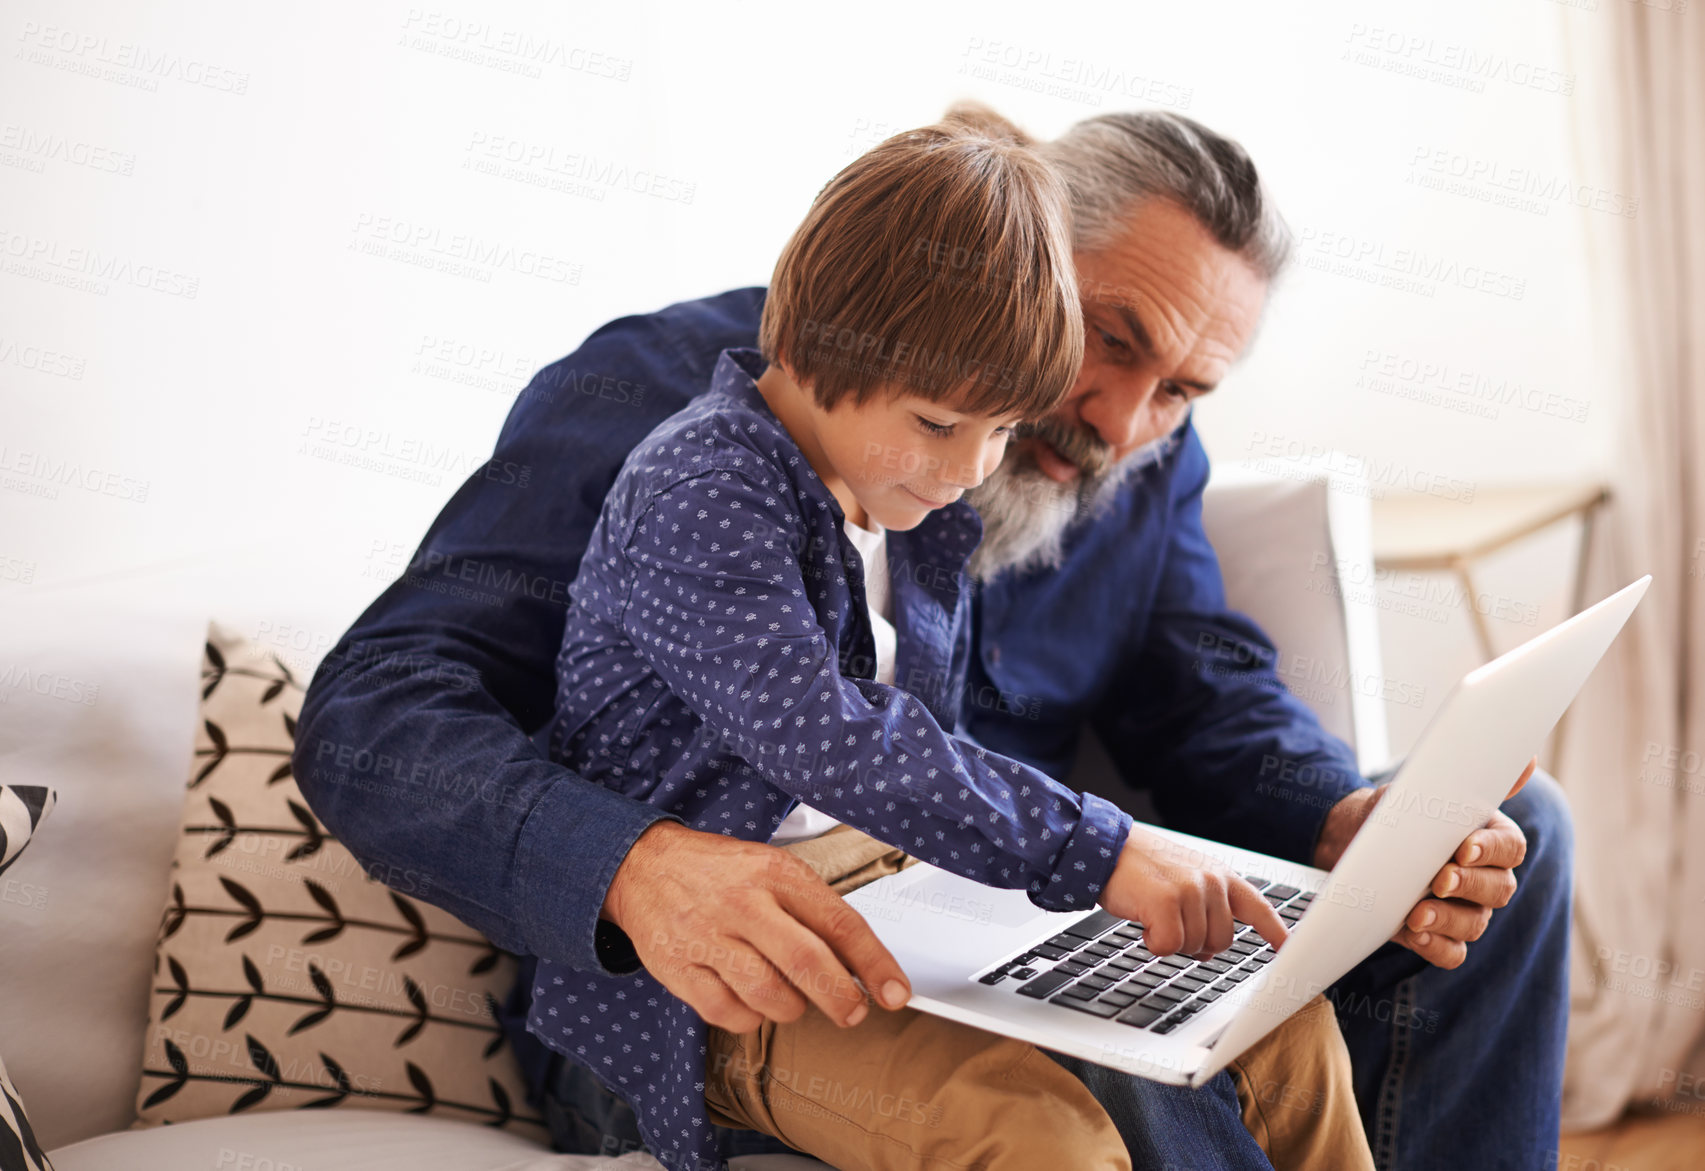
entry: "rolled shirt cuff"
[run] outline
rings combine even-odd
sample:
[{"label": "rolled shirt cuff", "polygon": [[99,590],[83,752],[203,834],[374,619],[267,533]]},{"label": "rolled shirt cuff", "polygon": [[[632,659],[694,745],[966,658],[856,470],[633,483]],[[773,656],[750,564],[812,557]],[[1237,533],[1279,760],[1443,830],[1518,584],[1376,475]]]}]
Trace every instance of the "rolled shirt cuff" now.
[{"label": "rolled shirt cuff", "polygon": [[523,828],[517,853],[522,916],[531,953],[582,971],[610,975],[629,974],[640,964],[630,939],[615,924],[600,918],[610,883],[637,838],[656,821],[682,819],[664,810],[571,775],[557,782],[534,807]]},{"label": "rolled shirt cuff", "polygon": [[1054,911],[1089,910],[1094,908],[1105,885],[1110,878],[1133,822],[1131,816],[1110,801],[1090,793],[1083,793],[1080,817],[1075,828],[1058,854],[1052,874],[1045,879],[1034,879],[1026,889],[1031,901],[1040,908]]}]

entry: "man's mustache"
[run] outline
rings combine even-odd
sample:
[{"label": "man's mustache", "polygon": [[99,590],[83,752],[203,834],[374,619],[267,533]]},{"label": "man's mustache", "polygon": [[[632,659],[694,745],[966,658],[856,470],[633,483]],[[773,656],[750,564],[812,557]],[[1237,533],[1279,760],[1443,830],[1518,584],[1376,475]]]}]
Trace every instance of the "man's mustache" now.
[{"label": "man's mustache", "polygon": [[1078,467],[1084,476],[1092,480],[1100,478],[1112,468],[1114,461],[1114,449],[1090,429],[1072,426],[1051,416],[1021,425],[1015,430],[1015,437],[1020,439],[1031,438],[1045,442],[1064,458]]}]

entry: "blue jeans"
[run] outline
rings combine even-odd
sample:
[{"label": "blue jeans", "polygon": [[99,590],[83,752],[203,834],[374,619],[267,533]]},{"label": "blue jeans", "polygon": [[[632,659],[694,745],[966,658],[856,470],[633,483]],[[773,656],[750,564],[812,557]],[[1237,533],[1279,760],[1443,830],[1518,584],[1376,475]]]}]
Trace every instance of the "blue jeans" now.
[{"label": "blue jeans", "polygon": [[1502,807],[1526,834],[1528,848],[1512,903],[1494,913],[1484,936],[1468,946],[1466,962],[1453,971],[1435,968],[1396,944],[1382,947],[1329,990],[1352,1058],[1358,1104],[1377,1167],[1404,1171],[1448,1167],[1519,1171],[1555,1165],[1559,1139],[1569,988],[1568,962],[1573,884],[1573,824],[1562,790],[1549,775],[1537,771],[1521,792]]},{"label": "blue jeans", "polygon": [[[1573,826],[1561,790],[1550,776],[1540,772],[1503,808],[1527,836],[1528,848],[1512,903],[1494,913],[1484,937],[1469,946],[1465,963],[1452,972],[1433,967],[1408,950],[1387,943],[1329,990],[1352,1060],[1357,1100],[1377,1166],[1384,1171],[1428,1171],[1448,1167],[1520,1171],[1554,1164],[1558,1141],[1568,994],[1568,957],[1573,868]],[[1081,1078],[1123,1134],[1136,1171],[1270,1170],[1270,1163],[1244,1126],[1230,1075],[1223,1072],[1199,1091],[1163,1085],[1045,1049],[1051,1058]],[[619,1154],[642,1145],[629,1107],[572,1062],[556,1057],[546,1081],[545,1113],[559,1150]],[[724,1155],[790,1152],[793,1148],[759,1132],[717,1128]]]}]

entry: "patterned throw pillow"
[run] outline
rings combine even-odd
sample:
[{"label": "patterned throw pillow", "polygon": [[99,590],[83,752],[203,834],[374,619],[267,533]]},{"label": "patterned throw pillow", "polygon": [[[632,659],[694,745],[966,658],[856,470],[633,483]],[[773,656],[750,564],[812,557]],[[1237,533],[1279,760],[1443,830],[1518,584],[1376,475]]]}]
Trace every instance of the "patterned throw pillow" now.
[{"label": "patterned throw pillow", "polygon": [[56,796],[54,790],[40,786],[16,786],[0,785],[0,875],[4,872],[20,855],[42,821],[54,807]]},{"label": "patterned throw pillow", "polygon": [[[303,688],[282,661],[214,623],[209,632],[203,667],[202,716],[170,886],[160,929],[138,1106],[141,1126],[256,1110],[338,1107],[421,1113],[502,1126],[546,1142],[544,1124],[526,1104],[520,1070],[493,1015],[515,979],[515,959],[445,912],[373,880],[309,810],[292,776],[290,759]],[[423,892],[425,877],[410,870],[385,876],[404,891]]]},{"label": "patterned throw pillow", "polygon": [[[55,790],[39,786],[0,786],[0,874],[17,859],[55,803]],[[36,1140],[22,1105],[21,1097],[0,1061],[0,1167],[8,1171],[52,1171],[51,1165]]]}]

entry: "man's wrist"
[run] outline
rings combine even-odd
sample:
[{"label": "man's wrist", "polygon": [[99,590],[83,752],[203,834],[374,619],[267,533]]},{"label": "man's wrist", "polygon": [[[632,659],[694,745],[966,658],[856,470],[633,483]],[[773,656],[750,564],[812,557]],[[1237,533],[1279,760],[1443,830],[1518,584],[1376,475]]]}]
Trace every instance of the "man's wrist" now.
[{"label": "man's wrist", "polygon": [[642,830],[617,868],[606,891],[598,918],[626,930],[623,898],[635,876],[646,872],[656,851],[669,831],[660,827],[681,826],[680,822],[669,819],[660,819]]},{"label": "man's wrist", "polygon": [[660,826],[682,824],[671,819],[659,819],[641,831],[618,866],[607,889],[594,931],[593,950],[598,963],[610,974],[629,974],[643,966],[627,927],[625,895],[637,875],[645,874],[651,869],[661,837],[667,834]]},{"label": "man's wrist", "polygon": [[1317,869],[1330,870],[1335,866],[1385,790],[1381,787],[1371,786],[1357,789],[1344,796],[1329,810],[1316,844],[1312,863]]},{"label": "man's wrist", "polygon": [[595,933],[612,878],[639,836],[657,821],[673,816],[664,810],[582,778],[560,764],[542,759],[528,763],[520,778],[511,782],[518,790],[528,781],[537,789],[515,845],[512,883],[517,903],[517,950],[585,971],[598,970]]}]

